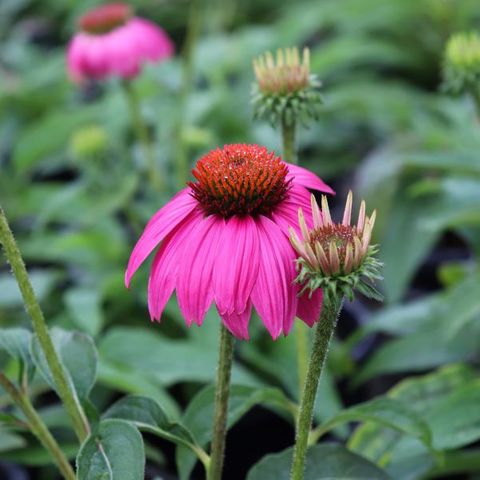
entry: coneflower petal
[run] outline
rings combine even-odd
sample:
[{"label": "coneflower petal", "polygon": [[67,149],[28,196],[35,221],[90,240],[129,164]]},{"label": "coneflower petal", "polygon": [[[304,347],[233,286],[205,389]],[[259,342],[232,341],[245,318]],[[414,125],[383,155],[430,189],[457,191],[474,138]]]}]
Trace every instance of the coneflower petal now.
[{"label": "coneflower petal", "polygon": [[252,303],[249,301],[246,306],[242,313],[232,313],[230,314],[226,313],[222,314],[219,312],[221,318],[226,328],[236,337],[240,339],[246,340],[250,339],[249,338],[248,326],[251,315]]},{"label": "coneflower petal", "polygon": [[217,258],[218,247],[225,229],[225,220],[214,216],[210,216],[200,220],[197,224],[184,248],[182,257],[178,272],[177,288],[176,288],[179,307],[188,326],[193,322],[200,325],[213,300],[214,296],[212,285],[212,276]]},{"label": "coneflower petal", "polygon": [[311,327],[315,322],[319,321],[320,317],[320,313],[322,304],[322,290],[318,289],[313,293],[310,299],[308,294],[310,293],[306,292],[298,298],[298,303],[296,315],[299,318]]},{"label": "coneflower petal", "polygon": [[259,254],[257,225],[251,217],[241,217],[235,216],[226,221],[223,234],[218,248],[216,264],[213,279],[213,287],[215,302],[220,314],[242,313],[245,309],[253,287],[257,279],[259,264]]},{"label": "coneflower petal", "polygon": [[291,179],[294,184],[302,185],[307,188],[334,195],[335,193],[331,188],[316,175],[312,172],[300,166],[287,163],[288,168],[289,172],[287,175],[287,180]]}]

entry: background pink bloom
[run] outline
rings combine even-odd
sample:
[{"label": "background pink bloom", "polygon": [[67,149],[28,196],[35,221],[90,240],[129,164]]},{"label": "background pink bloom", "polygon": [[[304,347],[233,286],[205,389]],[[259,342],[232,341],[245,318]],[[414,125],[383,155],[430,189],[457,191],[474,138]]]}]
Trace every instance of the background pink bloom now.
[{"label": "background pink bloom", "polygon": [[87,79],[102,79],[114,76],[125,78],[130,78],[139,74],[142,66],[146,61],[155,62],[172,56],[174,49],[172,41],[162,29],[150,21],[133,16],[130,7],[121,3],[114,3],[101,6],[88,12],[80,21],[81,31],[75,34],[68,47],[67,56],[67,69],[70,76],[75,82],[81,82]]},{"label": "background pink bloom", "polygon": [[288,226],[298,226],[298,207],[302,208],[311,218],[310,194],[306,187],[329,193],[334,193],[320,178],[303,168],[285,163],[264,147],[238,144],[215,150],[201,158],[193,172],[198,182],[191,183],[153,216],[131,254],[125,277],[127,288],[134,273],[156,246],[161,245],[155,256],[149,278],[148,301],[151,318],[159,321],[166,303],[175,289],[180,309],[188,325],[194,323],[201,325],[208,309],[214,302],[226,327],[238,338],[248,339],[248,326],[253,306],[273,338],[277,338],[281,333],[288,334],[296,314],[310,326],[318,319],[321,306],[321,292],[309,299],[307,295],[297,297],[298,289],[293,283],[295,276],[295,253],[288,240]]}]

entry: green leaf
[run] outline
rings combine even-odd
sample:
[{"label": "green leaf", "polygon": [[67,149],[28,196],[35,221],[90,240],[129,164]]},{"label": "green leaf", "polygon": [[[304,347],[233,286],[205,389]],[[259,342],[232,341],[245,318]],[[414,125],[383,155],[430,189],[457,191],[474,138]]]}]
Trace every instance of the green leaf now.
[{"label": "green leaf", "polygon": [[[145,373],[150,375],[166,387],[178,382],[209,382],[213,380],[217,361],[217,351],[208,344],[201,340],[191,339],[174,340],[161,336],[152,329],[125,327],[111,329],[102,339],[99,346],[99,352],[101,361],[105,360],[110,364]],[[251,377],[242,367],[233,366],[233,381],[245,383],[253,383]],[[155,351],[155,355],[148,354]],[[199,336],[205,332],[201,331]]]},{"label": "green leaf", "polygon": [[[51,290],[59,277],[59,273],[57,271],[49,270],[34,270],[29,272],[29,276],[34,290],[38,300],[42,301]],[[5,308],[16,307],[22,305],[23,301],[15,278],[10,274],[5,273],[5,274],[0,275],[0,292],[2,292],[0,299],[0,305]]]},{"label": "green leaf", "polygon": [[136,395],[131,395],[121,399],[114,404],[103,414],[102,418],[114,418],[132,422],[135,426],[141,430],[148,431],[174,443],[192,448],[195,443],[193,436],[183,425],[170,419],[160,405],[152,399],[144,396]]},{"label": "green leaf", "polygon": [[[291,403],[280,390],[273,388],[265,388],[261,389],[247,386],[232,385],[230,391],[227,427],[230,428],[247,412],[254,406],[259,404],[291,412]],[[211,431],[213,420],[215,390],[213,386],[207,386],[196,395],[188,406],[183,417],[182,422],[190,431],[200,446],[204,447],[211,439]],[[182,480],[188,478],[195,464],[196,459],[192,452],[184,447],[178,446],[176,458],[179,475]]]},{"label": "green leaf", "polygon": [[[430,469],[435,464],[435,459],[429,451],[417,440],[407,437],[399,432],[370,421],[366,421],[357,428],[349,440],[348,447],[354,451],[378,463],[396,478],[403,479],[416,479]],[[422,417],[432,433],[432,442],[434,449],[439,447],[437,432],[442,427],[431,422],[431,415],[435,419],[437,409],[453,395],[467,387],[476,376],[475,371],[469,367],[459,364],[445,367],[427,375],[403,380],[388,392],[388,397],[402,403]],[[456,417],[459,413],[456,409],[449,414]]]},{"label": "green leaf", "polygon": [[380,397],[370,401],[351,407],[340,412],[334,417],[322,425],[316,430],[318,438],[339,425],[350,422],[368,421],[385,426],[397,431],[414,437],[419,439],[429,447],[431,444],[431,433],[428,426],[420,415],[406,405],[399,401],[384,397]]},{"label": "green leaf", "polygon": [[[51,334],[54,345],[57,352],[76,392],[80,400],[86,399],[96,379],[97,365],[97,355],[95,347],[91,338],[84,334],[79,332],[68,331],[58,328],[52,328]],[[31,347],[32,356],[36,366],[50,386],[55,389],[55,384],[53,379],[44,354],[39,344],[37,339],[33,336]]]},{"label": "green leaf", "polygon": [[3,452],[11,450],[18,449],[24,447],[27,443],[23,437],[19,435],[13,433],[3,428],[2,428],[0,432],[0,452],[4,453]]},{"label": "green leaf", "polygon": [[452,449],[462,447],[472,443],[480,439],[480,381],[476,380],[473,384],[467,385],[458,390],[454,391],[424,414],[425,421],[429,424],[432,431],[433,444],[436,449]]},{"label": "green leaf", "polygon": [[65,300],[68,311],[72,317],[77,327],[86,333],[94,337],[98,334],[102,326],[103,319],[100,304],[100,297],[98,292],[94,290],[85,288],[76,288],[68,290],[65,296]]},{"label": "green leaf", "polygon": [[[340,480],[351,479],[386,480],[390,478],[384,471],[364,458],[348,450],[343,446],[335,444],[320,444],[312,447],[308,450],[304,480]],[[246,480],[288,480],[290,476],[290,469],[293,452],[293,446],[279,453],[267,455],[254,466],[249,472]]]},{"label": "green leaf", "polygon": [[31,343],[32,335],[29,330],[21,328],[10,328],[8,329],[0,329],[0,350],[4,350],[11,356],[20,361],[27,370],[29,378],[33,375],[34,367],[29,348]]},{"label": "green leaf", "polygon": [[107,419],[100,422],[97,430],[84,442],[77,456],[77,480],[144,480],[145,455],[143,441],[141,436],[137,429],[129,423],[121,420]]}]

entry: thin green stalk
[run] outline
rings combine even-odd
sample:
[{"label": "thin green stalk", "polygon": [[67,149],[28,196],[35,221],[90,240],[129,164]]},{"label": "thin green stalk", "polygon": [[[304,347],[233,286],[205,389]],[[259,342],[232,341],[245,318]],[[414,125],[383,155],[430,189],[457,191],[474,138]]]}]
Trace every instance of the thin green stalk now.
[{"label": "thin green stalk", "polygon": [[296,127],[295,120],[288,122],[286,118],[282,116],[281,130],[282,134],[283,156],[283,160],[289,163],[296,164],[298,163],[295,144],[295,137]]},{"label": "thin green stalk", "polygon": [[182,51],[182,61],[183,67],[182,82],[179,94],[178,111],[176,130],[176,170],[177,180],[180,187],[184,186],[188,179],[188,153],[186,148],[184,135],[185,113],[187,103],[192,87],[194,80],[194,72],[193,57],[196,44],[199,36],[202,23],[202,11],[199,0],[192,0],[190,3],[186,36]]},{"label": "thin green stalk", "polygon": [[44,318],[43,313],[35,296],[26,268],[3,209],[0,206],[0,242],[4,248],[7,259],[11,266],[23,298],[24,305],[32,321],[33,328],[44,354],[56,386],[57,391],[72,422],[73,427],[79,440],[83,441],[88,435],[90,431],[88,421],[79,402],[71,388],[63,367],[55,349]]},{"label": "thin green stalk", "polygon": [[306,325],[305,326],[301,320],[297,320],[295,328],[296,349],[297,357],[297,365],[298,387],[298,397],[301,402],[302,389],[303,390],[305,383],[308,367],[308,357],[309,353],[308,348],[308,333]]},{"label": "thin green stalk", "polygon": [[470,93],[473,99],[477,115],[478,120],[480,121],[480,87],[475,86],[470,89]]},{"label": "thin green stalk", "polygon": [[37,412],[36,412],[27,395],[19,390],[1,371],[0,374],[0,384],[10,396],[15,404],[21,409],[27,419],[29,428],[36,437],[51,455],[60,472],[66,480],[75,480],[76,476],[70,464],[55,439],[50,432]]},{"label": "thin green stalk", "polygon": [[149,136],[148,130],[141,113],[141,109],[139,100],[132,83],[130,80],[123,80],[122,84],[128,103],[131,120],[134,131],[138,141],[142,149],[147,162],[147,171],[149,180],[153,187],[154,187],[161,191],[164,187],[164,181],[158,173],[153,145]]},{"label": "thin green stalk", "polygon": [[291,476],[291,480],[303,480],[304,476],[305,462],[307,453],[309,436],[313,418],[313,411],[320,378],[328,352],[330,342],[334,332],[341,305],[342,298],[331,298],[325,294],[323,303],[321,317],[316,327],[314,341],[303,394],[300,406],[300,411],[297,422],[296,429],[296,437],[292,465]]},{"label": "thin green stalk", "polygon": [[220,332],[219,356],[215,397],[215,407],[210,462],[208,473],[208,480],[221,480],[223,467],[226,435],[227,431],[227,418],[231,371],[233,361],[234,343],[234,338],[222,324]]}]

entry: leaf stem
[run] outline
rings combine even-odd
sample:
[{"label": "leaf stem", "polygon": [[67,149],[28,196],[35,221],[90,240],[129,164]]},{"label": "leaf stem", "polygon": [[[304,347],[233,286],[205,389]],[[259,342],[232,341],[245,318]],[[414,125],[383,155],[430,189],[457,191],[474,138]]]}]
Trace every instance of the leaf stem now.
[{"label": "leaf stem", "polygon": [[55,348],[47,327],[43,313],[37,300],[24,263],[3,209],[0,206],[0,242],[4,248],[7,260],[10,264],[22,295],[25,308],[32,321],[33,328],[44,354],[56,386],[57,391],[71,420],[73,427],[78,438],[81,442],[88,436],[90,429],[86,416],[70,384]]},{"label": "leaf stem", "polygon": [[148,131],[147,126],[144,121],[141,113],[140,102],[134,88],[131,80],[123,80],[122,84],[128,103],[131,121],[137,140],[141,146],[144,155],[147,162],[147,168],[148,178],[152,186],[161,191],[164,187],[163,181],[157,170],[155,155],[150,137]]},{"label": "leaf stem", "polygon": [[29,428],[36,437],[51,455],[58,468],[66,480],[75,480],[76,476],[71,466],[57,442],[50,432],[41,418],[35,410],[27,395],[19,390],[1,371],[0,374],[0,384],[10,396],[15,404],[21,409],[27,419]]},{"label": "leaf stem", "polygon": [[234,338],[226,328],[222,325],[220,331],[219,362],[218,362],[216,387],[215,396],[215,405],[212,440],[210,462],[208,473],[208,480],[221,480],[224,460],[225,443],[227,430],[227,418],[231,371],[233,361],[234,343]]},{"label": "leaf stem", "polygon": [[296,427],[296,438],[293,457],[291,475],[291,480],[303,480],[304,476],[305,462],[307,453],[309,436],[312,423],[315,400],[320,378],[328,352],[331,339],[333,335],[341,307],[342,301],[342,297],[333,297],[329,295],[324,295],[321,317],[316,327],[314,341],[308,369]]}]

